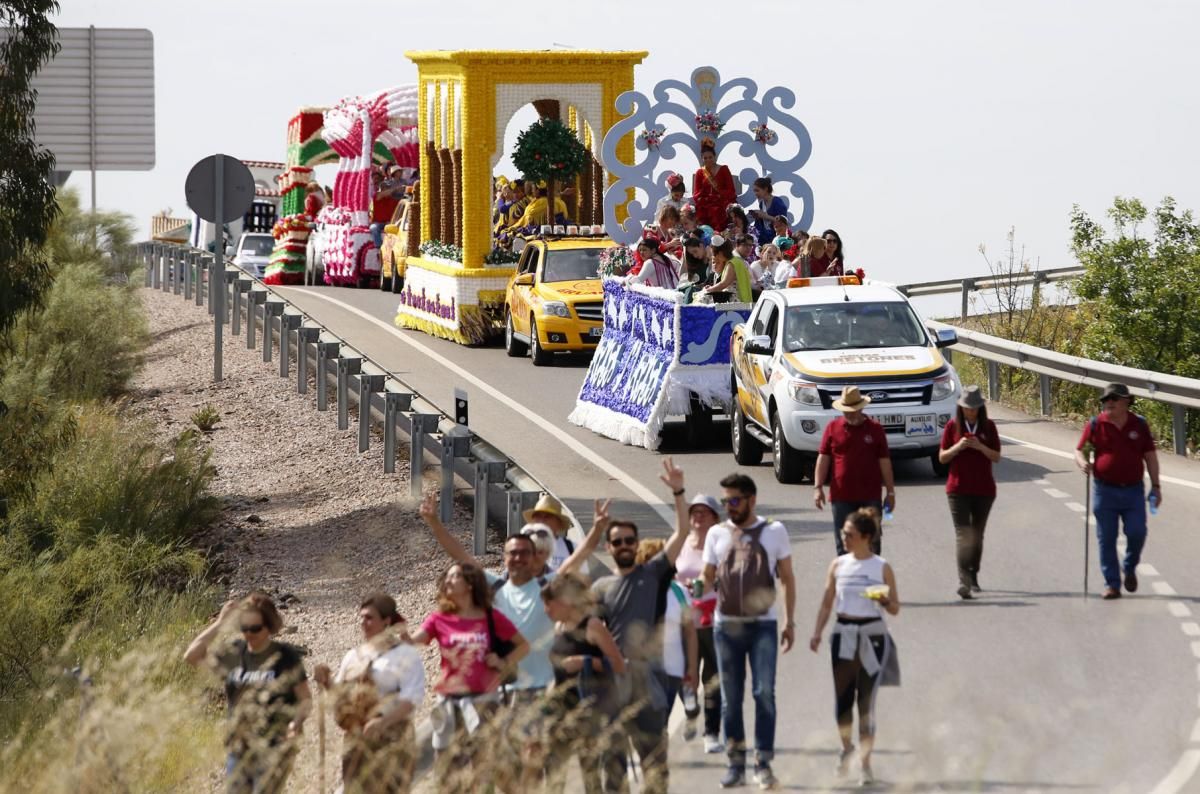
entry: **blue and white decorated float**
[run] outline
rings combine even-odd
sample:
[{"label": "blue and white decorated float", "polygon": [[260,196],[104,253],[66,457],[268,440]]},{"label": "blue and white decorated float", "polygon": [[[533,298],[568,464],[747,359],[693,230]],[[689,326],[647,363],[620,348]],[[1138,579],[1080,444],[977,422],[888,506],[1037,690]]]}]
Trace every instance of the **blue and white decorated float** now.
[{"label": "blue and white decorated float", "polygon": [[659,446],[662,427],[668,416],[683,416],[689,420],[689,434],[703,436],[711,424],[712,409],[727,410],[731,403],[730,339],[733,326],[747,320],[751,307],[746,304],[685,304],[682,292],[625,283],[624,279],[611,277],[604,280],[604,332],[568,421],[620,442],[653,450]]}]

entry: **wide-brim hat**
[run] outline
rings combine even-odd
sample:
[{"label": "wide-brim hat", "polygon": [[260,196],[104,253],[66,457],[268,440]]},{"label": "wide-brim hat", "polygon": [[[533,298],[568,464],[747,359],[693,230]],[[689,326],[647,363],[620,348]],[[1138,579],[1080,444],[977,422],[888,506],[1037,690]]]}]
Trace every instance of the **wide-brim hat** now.
[{"label": "wide-brim hat", "polygon": [[964,387],[962,395],[957,402],[957,406],[970,409],[978,409],[983,407],[986,402],[982,394],[980,387],[976,385],[972,385]]},{"label": "wide-brim hat", "polygon": [[1120,383],[1109,383],[1103,389],[1100,398],[1100,402],[1104,402],[1111,398],[1115,397],[1128,399],[1132,403],[1134,398],[1126,384]]},{"label": "wide-brim hat", "polygon": [[528,523],[534,522],[533,517],[535,513],[547,513],[556,517],[565,522],[567,521],[562,504],[554,497],[548,494],[543,494],[533,508],[524,511],[523,516],[524,520]]},{"label": "wide-brim hat", "polygon": [[835,409],[841,411],[857,412],[862,410],[872,402],[871,398],[863,395],[857,386],[846,386],[843,390],[840,398],[834,400],[832,404]]}]

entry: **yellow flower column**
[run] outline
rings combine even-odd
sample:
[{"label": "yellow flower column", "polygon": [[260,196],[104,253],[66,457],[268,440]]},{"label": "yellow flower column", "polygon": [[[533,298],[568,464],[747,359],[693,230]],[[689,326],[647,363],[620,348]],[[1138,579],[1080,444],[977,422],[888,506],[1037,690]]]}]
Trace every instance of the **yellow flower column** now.
[{"label": "yellow flower column", "polygon": [[494,80],[490,72],[481,69],[468,71],[462,83],[463,172],[461,205],[463,210],[462,227],[463,263],[465,267],[480,267],[491,250],[492,240],[492,190],[491,157],[496,126]]}]

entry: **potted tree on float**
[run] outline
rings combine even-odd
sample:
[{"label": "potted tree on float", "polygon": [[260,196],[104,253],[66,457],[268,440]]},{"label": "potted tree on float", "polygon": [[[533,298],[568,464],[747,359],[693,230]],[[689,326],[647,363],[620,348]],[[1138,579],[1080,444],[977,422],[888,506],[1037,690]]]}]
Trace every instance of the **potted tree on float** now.
[{"label": "potted tree on float", "polygon": [[518,136],[512,162],[527,180],[533,179],[535,183],[545,180],[547,187],[547,223],[553,225],[557,182],[567,182],[574,179],[589,163],[589,152],[571,129],[556,118],[540,118]]}]

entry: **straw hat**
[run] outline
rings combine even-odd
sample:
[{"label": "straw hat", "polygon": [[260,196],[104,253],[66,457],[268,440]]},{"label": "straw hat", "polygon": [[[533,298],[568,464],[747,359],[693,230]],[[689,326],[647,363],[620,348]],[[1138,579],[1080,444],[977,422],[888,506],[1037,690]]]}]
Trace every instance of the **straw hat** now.
[{"label": "straw hat", "polygon": [[548,494],[543,494],[533,508],[523,512],[523,519],[528,523],[534,522],[533,515],[536,513],[547,513],[556,517],[565,524],[567,521],[561,502],[554,497]]},{"label": "straw hat", "polygon": [[860,389],[856,386],[846,386],[843,390],[840,398],[833,401],[832,406],[839,411],[857,412],[862,410],[873,401],[870,398],[861,394]]}]

